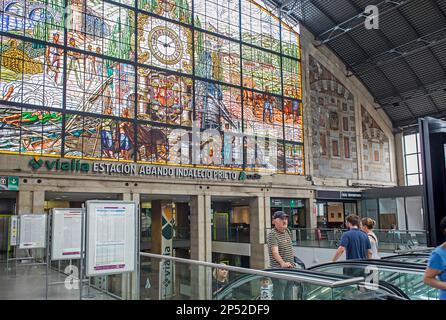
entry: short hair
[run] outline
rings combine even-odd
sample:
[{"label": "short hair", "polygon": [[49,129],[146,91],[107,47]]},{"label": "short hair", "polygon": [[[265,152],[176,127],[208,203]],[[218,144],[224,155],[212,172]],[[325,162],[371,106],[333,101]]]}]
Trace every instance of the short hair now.
[{"label": "short hair", "polygon": [[348,222],[354,226],[358,226],[358,228],[360,224],[360,220],[358,216],[356,215],[349,215],[346,220]]},{"label": "short hair", "polygon": [[368,217],[364,217],[366,218],[361,219],[362,224],[367,227],[367,228],[371,230],[372,228],[373,230],[373,228],[376,223],[376,221]]},{"label": "short hair", "polygon": [[440,227],[441,231],[445,237],[446,235],[446,215],[440,222]]}]

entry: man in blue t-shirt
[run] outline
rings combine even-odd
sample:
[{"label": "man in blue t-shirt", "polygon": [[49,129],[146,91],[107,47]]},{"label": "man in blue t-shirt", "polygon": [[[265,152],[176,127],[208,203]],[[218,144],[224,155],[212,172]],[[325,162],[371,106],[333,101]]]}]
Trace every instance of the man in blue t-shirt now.
[{"label": "man in blue t-shirt", "polygon": [[[446,242],[445,242],[436,248],[432,253],[429,260],[427,269],[426,269],[423,280],[425,284],[437,289],[440,289],[439,294],[439,300],[446,300]],[[444,236],[446,236],[446,216],[440,221],[440,228]]]},{"label": "man in blue t-shirt", "polygon": [[346,218],[346,223],[349,230],[342,235],[340,245],[331,261],[336,262],[345,251],[346,253],[346,260],[361,259],[370,259],[372,256],[371,246],[370,241],[366,233],[363,232],[360,228],[360,218],[356,215],[351,215]]}]

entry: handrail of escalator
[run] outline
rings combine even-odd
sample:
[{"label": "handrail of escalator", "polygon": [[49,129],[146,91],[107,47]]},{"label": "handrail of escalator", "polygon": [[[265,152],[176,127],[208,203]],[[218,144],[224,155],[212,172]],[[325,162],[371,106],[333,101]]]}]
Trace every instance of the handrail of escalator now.
[{"label": "handrail of escalator", "polygon": [[434,248],[430,247],[419,247],[417,248],[401,250],[395,250],[394,252],[398,254],[404,254],[417,253],[421,253],[430,254]]},{"label": "handrail of escalator", "polygon": [[[427,253],[408,253],[406,254],[400,254],[381,257],[381,260],[390,261],[396,261],[392,259],[399,258],[415,258],[413,259],[422,258],[429,258],[431,254]],[[410,263],[421,263],[419,262],[407,262]]]},{"label": "handrail of escalator", "polygon": [[[296,272],[297,274],[290,275],[269,271],[264,271],[231,266],[224,264],[218,264],[175,257],[150,253],[140,252],[140,256],[159,259],[162,260],[168,260],[193,265],[197,265],[205,267],[224,269],[229,271],[258,276],[275,278],[295,282],[304,282],[310,284],[319,285],[332,288],[359,283],[365,279],[362,277],[337,280],[322,279],[321,277],[312,276],[310,272],[302,273]],[[295,270],[299,272],[303,270]]]},{"label": "handrail of escalator", "polygon": [[343,265],[347,264],[354,265],[373,265],[391,267],[400,269],[413,270],[419,271],[420,270],[425,271],[425,266],[419,263],[405,262],[377,259],[369,259],[367,260],[347,260],[343,261],[331,262],[315,265],[306,270],[313,270],[322,267],[333,265]]}]

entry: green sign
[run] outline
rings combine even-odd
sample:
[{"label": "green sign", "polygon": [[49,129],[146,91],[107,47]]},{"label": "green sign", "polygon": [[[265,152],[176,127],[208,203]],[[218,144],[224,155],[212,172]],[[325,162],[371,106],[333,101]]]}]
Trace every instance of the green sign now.
[{"label": "green sign", "polygon": [[15,176],[3,176],[1,177],[0,178],[0,190],[18,191],[19,182],[19,178]]},{"label": "green sign", "polygon": [[87,173],[90,169],[90,165],[87,163],[83,163],[79,160],[71,159],[73,160],[64,161],[60,159],[54,160],[44,160],[37,158],[39,157],[35,157],[29,161],[29,165],[35,170],[38,170],[43,167],[49,170],[57,171],[72,172],[82,172]]},{"label": "green sign", "polygon": [[19,190],[19,178],[15,176],[11,176],[9,177],[8,178],[8,190],[17,191]]}]

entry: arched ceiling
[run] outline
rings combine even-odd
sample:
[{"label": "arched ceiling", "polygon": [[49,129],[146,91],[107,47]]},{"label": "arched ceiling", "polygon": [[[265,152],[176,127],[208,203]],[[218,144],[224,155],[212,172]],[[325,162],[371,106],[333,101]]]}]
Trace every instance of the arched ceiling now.
[{"label": "arched ceiling", "polygon": [[[372,94],[392,121],[395,128],[404,127],[416,124],[419,117],[430,116],[441,118],[446,117],[446,0],[266,0],[267,4],[275,8],[274,12],[277,16],[282,9],[282,16],[299,22],[315,35],[317,45],[328,45],[347,65],[346,75],[358,77]],[[365,29],[365,8],[369,5],[375,5],[379,10],[379,28],[375,30]]]}]

